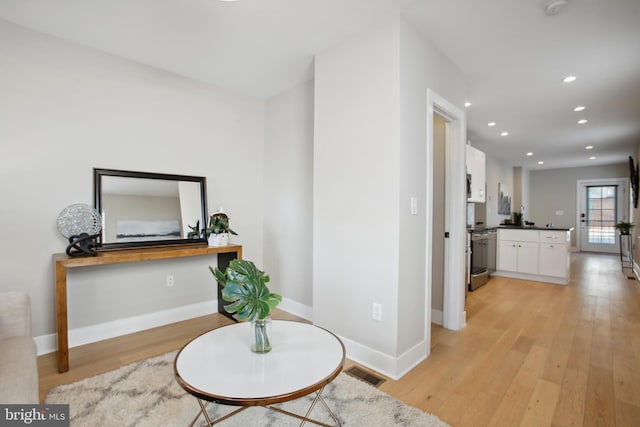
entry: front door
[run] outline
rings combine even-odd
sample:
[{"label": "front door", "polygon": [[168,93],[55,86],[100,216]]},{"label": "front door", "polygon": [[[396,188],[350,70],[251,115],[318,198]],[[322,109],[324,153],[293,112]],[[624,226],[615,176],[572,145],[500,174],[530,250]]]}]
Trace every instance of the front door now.
[{"label": "front door", "polygon": [[624,180],[607,180],[603,181],[585,181],[580,184],[580,215],[579,222],[580,251],[617,253],[619,249],[615,226],[620,221],[626,218],[625,212],[626,184]]}]

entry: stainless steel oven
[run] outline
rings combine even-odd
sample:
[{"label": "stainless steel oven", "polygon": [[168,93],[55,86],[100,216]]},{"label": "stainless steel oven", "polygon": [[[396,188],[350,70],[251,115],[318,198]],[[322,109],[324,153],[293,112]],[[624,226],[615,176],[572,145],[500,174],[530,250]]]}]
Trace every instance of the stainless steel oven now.
[{"label": "stainless steel oven", "polygon": [[487,233],[488,237],[487,242],[487,268],[489,276],[493,275],[495,273],[496,269],[497,242],[497,229],[489,229]]},{"label": "stainless steel oven", "polygon": [[488,269],[489,247],[489,232],[486,230],[471,231],[471,254],[470,271],[469,290],[472,291],[484,285],[488,280],[489,273]]}]

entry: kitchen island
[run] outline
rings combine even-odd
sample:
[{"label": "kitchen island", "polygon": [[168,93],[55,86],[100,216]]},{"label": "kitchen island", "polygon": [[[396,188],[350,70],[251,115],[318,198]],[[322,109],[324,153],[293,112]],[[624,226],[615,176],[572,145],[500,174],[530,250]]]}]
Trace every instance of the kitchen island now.
[{"label": "kitchen island", "polygon": [[570,281],[570,234],[573,228],[551,227],[534,227],[498,226],[497,261],[496,270],[493,275],[565,285]]}]

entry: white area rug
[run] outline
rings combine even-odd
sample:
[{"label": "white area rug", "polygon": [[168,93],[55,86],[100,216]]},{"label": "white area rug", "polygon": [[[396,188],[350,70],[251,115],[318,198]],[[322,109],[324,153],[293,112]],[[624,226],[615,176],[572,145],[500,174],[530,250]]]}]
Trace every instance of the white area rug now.
[{"label": "white area rug", "polygon": [[[77,382],[52,389],[44,402],[52,404],[70,403],[71,427],[176,426],[188,426],[200,410],[196,399],[184,391],[174,379],[173,363],[176,351],[161,356],[132,364],[113,371]],[[403,403],[364,382],[341,373],[334,381],[325,387],[323,397],[345,427],[360,426],[365,427],[407,426],[442,427],[449,426],[435,416]],[[216,425],[222,427],[277,427],[300,426],[300,420],[260,407],[252,407]],[[305,413],[311,402],[311,396],[282,404],[283,409],[301,414]],[[332,421],[322,404],[318,402],[311,417],[333,425]],[[208,409],[214,418],[236,408],[212,404]],[[197,425],[204,425],[203,417],[199,417]]]}]

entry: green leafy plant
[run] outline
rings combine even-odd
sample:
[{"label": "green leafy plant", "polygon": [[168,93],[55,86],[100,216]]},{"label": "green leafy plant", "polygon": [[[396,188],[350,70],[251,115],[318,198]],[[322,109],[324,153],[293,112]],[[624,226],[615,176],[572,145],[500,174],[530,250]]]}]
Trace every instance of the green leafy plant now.
[{"label": "green leafy plant", "polygon": [[514,212],[512,213],[513,223],[514,225],[518,226],[522,225],[522,216],[523,216],[521,212]]},{"label": "green leafy plant", "polygon": [[200,222],[201,221],[197,220],[195,226],[188,226],[191,230],[188,234],[187,238],[191,239],[199,237],[201,233],[200,228]]},{"label": "green leafy plant", "polygon": [[230,229],[229,224],[229,218],[224,212],[218,212],[211,215],[209,219],[209,226],[203,229],[202,232],[204,237],[208,238],[210,234],[214,234],[229,233],[234,235],[238,235],[234,230]]},{"label": "green leafy plant", "polygon": [[224,273],[218,268],[208,267],[215,278],[222,287],[222,299],[231,303],[224,306],[225,310],[238,320],[243,321],[263,320],[270,314],[271,310],[277,306],[282,300],[281,296],[271,292],[266,285],[270,280],[269,276],[255,266],[253,262],[246,260],[236,259],[231,261]]},{"label": "green leafy plant", "polygon": [[619,221],[615,226],[616,229],[620,231],[621,234],[630,234],[631,229],[635,226],[633,223],[629,222]]},{"label": "green leafy plant", "polygon": [[201,231],[200,226],[200,222],[198,219],[193,227],[189,225],[190,231],[188,234],[187,239],[196,238],[202,235],[206,239],[208,239],[209,235],[214,234],[229,233],[235,235],[239,235],[234,230],[230,229],[228,216],[225,213],[219,212],[211,215],[209,219],[209,227],[205,227]]}]

